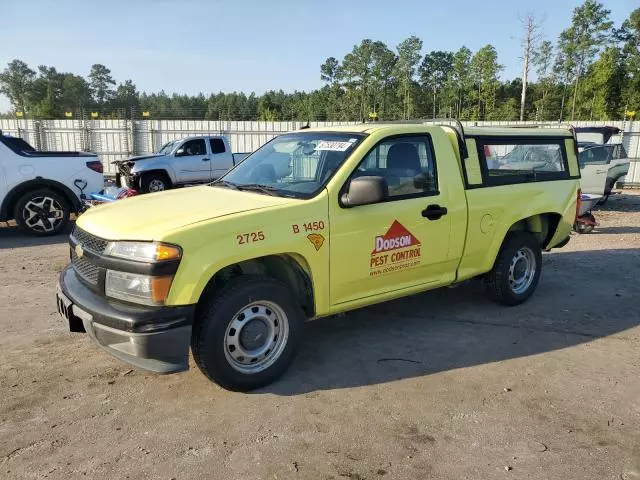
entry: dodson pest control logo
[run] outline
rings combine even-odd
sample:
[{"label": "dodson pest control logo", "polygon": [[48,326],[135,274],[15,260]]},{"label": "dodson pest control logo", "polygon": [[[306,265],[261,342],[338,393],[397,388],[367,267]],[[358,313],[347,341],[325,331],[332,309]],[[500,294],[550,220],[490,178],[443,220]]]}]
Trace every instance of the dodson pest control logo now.
[{"label": "dodson pest control logo", "polygon": [[387,232],[382,236],[377,236],[375,239],[375,246],[371,253],[373,255],[393,250],[402,249],[411,247],[420,246],[420,241],[395,219],[393,223]]}]

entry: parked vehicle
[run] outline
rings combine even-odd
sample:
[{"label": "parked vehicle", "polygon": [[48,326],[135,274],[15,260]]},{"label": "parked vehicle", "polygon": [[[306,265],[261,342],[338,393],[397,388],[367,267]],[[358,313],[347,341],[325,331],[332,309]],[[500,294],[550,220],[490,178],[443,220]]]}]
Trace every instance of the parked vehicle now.
[{"label": "parked vehicle", "polygon": [[133,157],[129,159],[112,162],[119,168],[116,177],[117,186],[134,188],[142,193],[157,192],[180,186],[211,182],[222,176],[230,169],[246,157],[248,153],[233,154],[228,139],[223,136],[200,136],[185,138],[169,142],[162,147],[156,154]]},{"label": "parked vehicle", "polygon": [[[628,173],[630,165],[630,161],[622,143],[609,143],[613,135],[620,134],[620,129],[616,127],[576,127],[576,133],[578,140],[579,159],[581,166],[590,165],[595,167],[585,171],[586,175],[595,175],[591,180],[587,180],[587,188],[583,187],[583,191],[590,194],[595,194],[599,193],[600,180],[598,176],[602,174],[602,170],[606,170],[606,179],[604,185],[603,197],[599,203],[604,203],[610,195],[616,183]],[[592,191],[591,181],[598,191]]]},{"label": "parked vehicle", "polygon": [[606,197],[607,176],[608,171],[604,146],[594,146],[583,148],[579,147],[578,162],[579,162],[581,177],[580,181],[582,194],[578,207],[578,213],[574,227],[575,231],[582,234],[590,233],[597,226],[597,222],[592,212],[593,207],[602,202]]},{"label": "parked vehicle", "polygon": [[[543,252],[566,245],[575,220],[579,188],[579,175],[575,139],[570,129],[467,128],[422,122],[397,124],[377,123],[298,131],[274,138],[213,184],[130,198],[92,209],[80,217],[70,239],[71,263],[60,275],[57,297],[59,311],[73,331],[86,331],[93,341],[121,360],[154,372],[169,373],[187,369],[189,348],[204,375],[226,388],[245,391],[266,385],[281,376],[292,361],[303,334],[303,322],[475,278],[483,279],[490,297],[505,305],[518,305],[530,298],[540,279]],[[522,165],[521,157],[536,163],[536,167]],[[541,148],[547,161],[538,165]],[[523,155],[508,155],[517,148]]]},{"label": "parked vehicle", "polygon": [[23,139],[4,135],[0,132],[0,221],[15,220],[22,229],[34,235],[52,235],[62,232],[67,227],[71,213],[78,213],[82,208],[82,202],[86,194],[100,190],[104,186],[103,166],[97,155],[83,152],[45,152],[37,151]]}]

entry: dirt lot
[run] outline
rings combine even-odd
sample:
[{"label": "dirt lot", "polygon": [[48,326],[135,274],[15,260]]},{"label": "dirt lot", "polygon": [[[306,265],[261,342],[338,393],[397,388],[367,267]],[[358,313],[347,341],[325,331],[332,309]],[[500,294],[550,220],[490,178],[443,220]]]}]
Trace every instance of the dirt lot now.
[{"label": "dirt lot", "polygon": [[613,199],[596,215],[601,225],[595,233],[574,237],[565,248],[544,256],[544,274],[536,295],[524,306],[509,309],[488,302],[478,281],[397,301],[309,324],[306,339],[297,361],[281,381],[262,391],[249,394],[229,393],[208,382],[195,367],[183,375],[159,376],[133,370],[91,345],[85,334],[69,334],[55,312],[54,296],[56,277],[68,257],[65,237],[43,240],[27,238],[11,227],[0,230],[0,478],[113,479],[329,479],[423,478],[446,479],[640,479],[640,195],[628,193]]}]

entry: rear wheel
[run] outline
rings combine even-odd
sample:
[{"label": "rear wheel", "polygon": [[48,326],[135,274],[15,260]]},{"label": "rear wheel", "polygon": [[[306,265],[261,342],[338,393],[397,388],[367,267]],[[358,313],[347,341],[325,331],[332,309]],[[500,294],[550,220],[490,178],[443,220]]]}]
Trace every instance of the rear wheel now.
[{"label": "rear wheel", "polygon": [[292,362],[301,336],[304,314],[299,304],[283,284],[273,279],[249,276],[241,276],[231,282],[203,306],[196,321],[192,337],[192,350],[197,365],[208,378],[229,390],[248,391],[270,384],[281,376]]},{"label": "rear wheel", "polygon": [[167,190],[171,188],[171,183],[168,178],[167,175],[161,172],[151,172],[142,175],[141,182],[141,189],[143,193],[152,193]]},{"label": "rear wheel", "polygon": [[590,224],[586,224],[578,222],[576,222],[574,226],[574,230],[578,233],[582,234],[586,234],[590,233],[594,230],[594,226]]},{"label": "rear wheel", "polygon": [[536,238],[530,232],[514,232],[507,235],[505,240],[492,270],[487,274],[486,283],[488,294],[494,300],[505,305],[513,306],[523,303],[532,295],[536,288],[541,274],[542,261],[541,248]]},{"label": "rear wheel", "polygon": [[19,226],[25,231],[35,235],[42,236],[54,235],[60,233],[65,230],[69,223],[71,208],[69,201],[64,197],[53,191],[48,189],[41,189],[28,192],[21,197],[15,205],[14,214],[14,218]]}]

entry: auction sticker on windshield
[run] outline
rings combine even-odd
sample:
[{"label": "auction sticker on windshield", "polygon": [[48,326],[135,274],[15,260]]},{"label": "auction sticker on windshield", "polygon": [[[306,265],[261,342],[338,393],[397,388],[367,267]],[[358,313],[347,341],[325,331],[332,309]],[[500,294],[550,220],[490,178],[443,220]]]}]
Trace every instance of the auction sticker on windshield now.
[{"label": "auction sticker on windshield", "polygon": [[318,141],[317,146],[316,144],[315,150],[334,151],[345,151],[349,149],[357,139],[350,139],[347,141],[334,141],[322,140]]},{"label": "auction sticker on windshield", "polygon": [[421,254],[421,242],[400,223],[396,219],[384,235],[375,236],[374,247],[371,253],[370,266],[370,275],[375,276],[403,269],[414,267],[420,264]]}]

